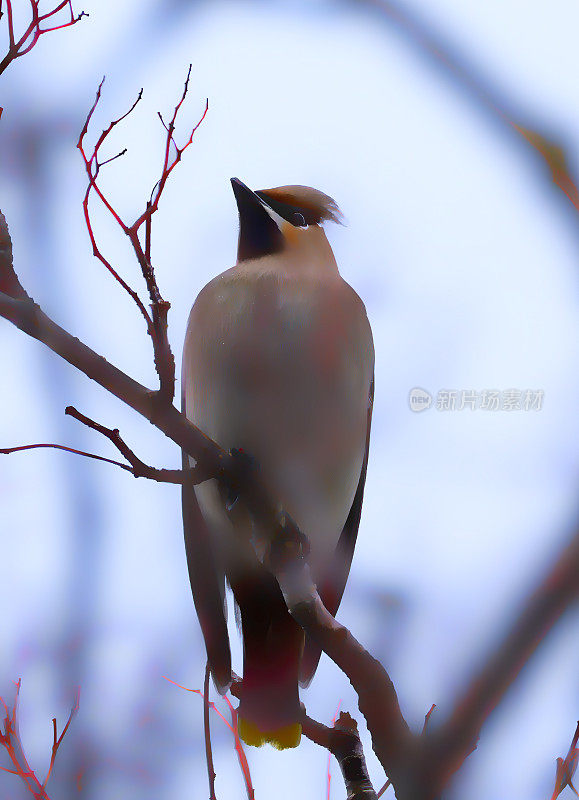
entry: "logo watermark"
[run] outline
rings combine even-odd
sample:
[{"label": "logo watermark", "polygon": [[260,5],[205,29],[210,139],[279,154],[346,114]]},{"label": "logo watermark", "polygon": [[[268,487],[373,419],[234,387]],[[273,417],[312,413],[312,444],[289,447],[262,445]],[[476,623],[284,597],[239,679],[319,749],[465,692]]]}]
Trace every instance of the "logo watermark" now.
[{"label": "logo watermark", "polygon": [[543,406],[544,391],[539,389],[532,389],[521,390],[512,388],[503,390],[442,389],[434,395],[421,387],[413,387],[409,393],[409,406],[412,412],[418,413],[433,407],[439,411],[456,411],[471,410],[512,412],[517,411],[541,411]]}]

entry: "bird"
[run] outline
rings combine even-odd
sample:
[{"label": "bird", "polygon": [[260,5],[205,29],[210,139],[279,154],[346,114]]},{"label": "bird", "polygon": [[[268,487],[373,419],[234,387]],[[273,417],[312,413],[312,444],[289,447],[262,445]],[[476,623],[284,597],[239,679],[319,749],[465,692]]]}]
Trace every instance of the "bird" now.
[{"label": "bird", "polygon": [[[182,360],[182,411],[190,421],[225,450],[245,454],[258,464],[277,500],[308,539],[310,570],[323,604],[335,616],[344,591],[359,527],[367,466],[374,390],[374,351],[372,333],[363,301],[341,276],[323,225],[327,222],[341,222],[342,215],[334,199],[310,186],[292,185],[254,191],[236,178],[230,179],[239,214],[238,262],[209,282],[197,296],[188,319]],[[238,712],[238,732],[244,742],[257,746],[268,743],[279,749],[297,747],[301,736],[299,686],[307,687],[315,672],[322,652],[290,615],[278,583],[259,558],[259,524],[242,502],[213,478],[194,487],[183,484],[182,499],[186,556],[193,597],[204,638],[213,682],[222,695],[230,688],[233,673],[226,617],[226,581],[232,591],[243,642],[243,674]],[[184,468],[195,460],[183,453]]]}]

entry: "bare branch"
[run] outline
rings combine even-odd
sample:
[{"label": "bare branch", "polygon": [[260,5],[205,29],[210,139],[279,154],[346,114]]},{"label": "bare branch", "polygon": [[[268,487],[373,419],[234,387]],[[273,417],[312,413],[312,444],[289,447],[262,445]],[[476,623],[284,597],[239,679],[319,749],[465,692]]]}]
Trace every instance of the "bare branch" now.
[{"label": "bare branch", "polygon": [[43,783],[43,788],[45,788],[52,772],[58,750],[68,730],[71,723],[79,708],[80,692],[78,688],[77,691],[75,701],[72,707],[67,721],[60,736],[58,736],[57,727],[57,722],[55,718],[53,718],[53,742],[50,762],[48,771],[45,779]]},{"label": "bare branch", "polygon": [[[248,800],[254,800],[254,793],[249,766],[240,737],[238,733],[238,721],[237,712],[227,697],[224,698],[227,704],[231,714],[231,723],[226,719],[213,702],[208,700],[208,686],[207,669],[206,671],[205,687],[204,692],[196,689],[190,689],[179,684],[164,676],[163,677],[171,683],[185,690],[198,695],[203,699],[205,705],[212,709],[218,715],[231,731],[234,737],[234,744],[240,766],[244,779]],[[232,694],[237,695],[241,680],[235,675],[232,687]]]},{"label": "bare branch", "polygon": [[215,789],[215,780],[216,776],[214,768],[212,753],[209,714],[209,689],[210,665],[207,661],[205,673],[203,698],[204,704],[204,731],[207,769],[210,793],[210,800],[216,800]]},{"label": "bare branch", "polygon": [[103,254],[98,246],[91,220],[89,203],[91,191],[93,190],[121,228],[126,233],[128,229],[118,213],[103,193],[96,181],[101,166],[110,162],[112,158],[99,162],[98,157],[100,148],[114,127],[127,117],[141,100],[143,92],[142,88],[130,109],[118,119],[112,121],[99,138],[90,156],[88,156],[85,150],[84,142],[90,122],[100,100],[105,79],[104,76],[96,92],[95,100],[88,113],[77,143],[77,148],[81,154],[89,180],[83,201],[83,212],[93,251],[93,255],[100,261],[136,304],[146,323],[149,335],[153,336],[153,322],[137,292],[129,286]]},{"label": "bare branch", "polygon": [[[51,10],[41,15],[38,10],[38,3],[32,0],[31,5],[32,18],[28,26],[17,41],[15,32],[12,5],[12,0],[6,0],[6,7],[9,45],[7,53],[0,62],[0,75],[4,72],[11,62],[31,51],[42,35],[51,32],[72,26],[89,14],[83,11],[75,15],[72,6],[72,0],[62,0]],[[42,27],[42,23],[57,16],[64,9],[68,10],[70,18],[66,22],[48,27]]]},{"label": "bare branch", "polygon": [[234,744],[240,766],[244,779],[248,800],[255,800],[254,790],[251,777],[248,761],[238,731],[238,713],[226,695],[225,700],[229,708],[231,716],[231,725],[234,736]]},{"label": "bare branch", "polygon": [[7,772],[17,775],[21,778],[29,793],[37,800],[50,800],[45,789],[53,768],[58,750],[79,707],[79,696],[78,691],[67,722],[60,736],[57,735],[56,719],[53,719],[53,743],[49,769],[42,785],[28,763],[23,748],[18,727],[17,707],[21,683],[20,679],[16,684],[16,691],[12,710],[10,710],[4,700],[0,697],[0,702],[4,708],[5,716],[3,722],[3,729],[0,735],[0,743],[6,751],[12,763],[14,769],[1,768]]},{"label": "bare branch", "polygon": [[[163,404],[173,402],[175,387],[175,360],[169,343],[167,318],[170,304],[161,297],[151,259],[151,222],[170,174],[181,159],[183,153],[191,144],[195,133],[207,113],[208,103],[202,116],[192,130],[188,140],[183,147],[178,147],[173,136],[177,117],[188,92],[191,69],[190,64],[181,98],[175,107],[171,121],[168,125],[163,122],[167,133],[162,171],[144,211],[131,226],[126,224],[98,185],[97,180],[100,168],[122,155],[125,151],[105,160],[99,160],[99,152],[112,130],[133,112],[142,97],[142,88],[134,103],[125,114],[110,123],[103,131],[97,140],[92,153],[88,156],[84,143],[88,128],[101,97],[104,78],[98,88],[95,100],[88,114],[78,140],[77,146],[82,156],[89,181],[83,202],[84,215],[94,254],[133,299],[146,320],[148,334],[152,338],[155,368],[159,378],[158,403]],[[89,200],[93,189],[122,230],[128,237],[144,278],[151,303],[151,316],[146,310],[136,291],[127,284],[104,256],[97,244],[90,215]],[[139,230],[145,223],[145,246],[141,244]],[[172,146],[175,152],[171,157]]]},{"label": "bare branch", "polygon": [[[436,704],[433,704],[425,716],[424,722],[421,735],[424,736],[432,714],[436,708]],[[377,800],[379,799],[392,784],[391,780],[389,778],[382,787],[377,794]]]},{"label": "bare branch", "polygon": [[0,291],[14,298],[21,299],[28,297],[20,283],[13,267],[13,263],[12,244],[7,222],[1,211],[0,214]]},{"label": "bare branch", "polygon": [[358,696],[358,703],[372,737],[373,748],[385,771],[397,790],[406,783],[411,762],[415,749],[415,739],[402,715],[393,684],[384,667],[365,650],[346,628],[338,623],[324,607],[312,582],[306,562],[297,560],[275,572],[289,611],[306,632],[324,651],[348,677]]},{"label": "bare branch", "polygon": [[159,482],[175,484],[188,484],[195,485],[206,480],[211,476],[205,472],[200,465],[186,469],[158,469],[145,464],[123,440],[118,429],[109,429],[82,414],[72,406],[68,406],[65,410],[66,414],[109,439],[130,464],[130,466],[118,464],[129,471],[137,478],[142,477]]},{"label": "bare branch", "polygon": [[56,449],[96,460],[103,461],[119,467],[128,471],[133,472],[132,468],[126,464],[90,453],[66,446],[52,443],[37,443],[33,444],[23,445],[7,448],[0,448],[0,454],[8,455],[9,454],[22,451],[45,448]]}]

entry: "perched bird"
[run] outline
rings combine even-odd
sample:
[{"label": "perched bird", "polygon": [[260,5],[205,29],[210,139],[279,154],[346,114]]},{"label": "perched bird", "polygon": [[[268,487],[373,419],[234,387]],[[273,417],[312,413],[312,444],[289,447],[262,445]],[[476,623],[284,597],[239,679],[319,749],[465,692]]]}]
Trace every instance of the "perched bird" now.
[{"label": "perched bird", "polygon": [[[217,276],[201,290],[191,310],[185,340],[182,371],[182,408],[188,419],[226,450],[238,449],[256,459],[274,494],[310,541],[310,569],[323,602],[332,614],[337,612],[349,571],[359,525],[367,464],[373,393],[374,351],[371,331],[363,302],[341,276],[321,223],[340,220],[340,212],[333,198],[306,186],[287,186],[254,192],[234,177],[232,185],[238,207],[240,224],[237,265]],[[247,744],[260,745],[267,741],[279,748],[298,746],[301,734],[298,681],[307,686],[315,671],[321,653],[289,614],[276,578],[263,567],[256,552],[256,522],[240,500],[228,496],[215,479],[194,487],[183,487],[184,532],[190,579],[213,678],[219,691],[226,692],[231,682],[231,660],[225,613],[225,578],[232,589],[241,622],[244,658],[238,731]]]}]

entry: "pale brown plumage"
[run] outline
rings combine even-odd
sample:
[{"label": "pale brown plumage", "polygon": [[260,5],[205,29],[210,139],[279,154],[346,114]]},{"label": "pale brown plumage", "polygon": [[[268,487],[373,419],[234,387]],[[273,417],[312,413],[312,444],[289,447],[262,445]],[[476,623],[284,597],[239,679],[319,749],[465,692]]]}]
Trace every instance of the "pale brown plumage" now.
[{"label": "pale brown plumage", "polygon": [[[236,266],[215,278],[201,291],[190,314],[183,357],[183,409],[189,419],[226,449],[242,448],[258,460],[278,498],[310,540],[312,573],[327,607],[335,614],[344,589],[359,523],[367,459],[373,385],[374,353],[370,328],[362,301],[341,277],[323,228],[318,223],[300,224],[307,219],[338,219],[339,209],[331,198],[308,187],[290,186],[253,193],[238,182],[234,185],[240,213],[240,259]],[[240,501],[228,512],[227,499],[215,480],[194,489],[184,488],[185,533],[191,581],[214,678],[221,689],[227,689],[231,668],[224,612],[224,575],[231,585],[241,611],[245,659],[240,715],[268,741],[286,741],[274,732],[296,723],[299,714],[298,673],[305,684],[313,677],[320,651],[309,643],[302,653],[303,634],[288,613],[275,579],[262,568],[254,547],[254,522]],[[196,564],[200,553],[205,565]]]}]

